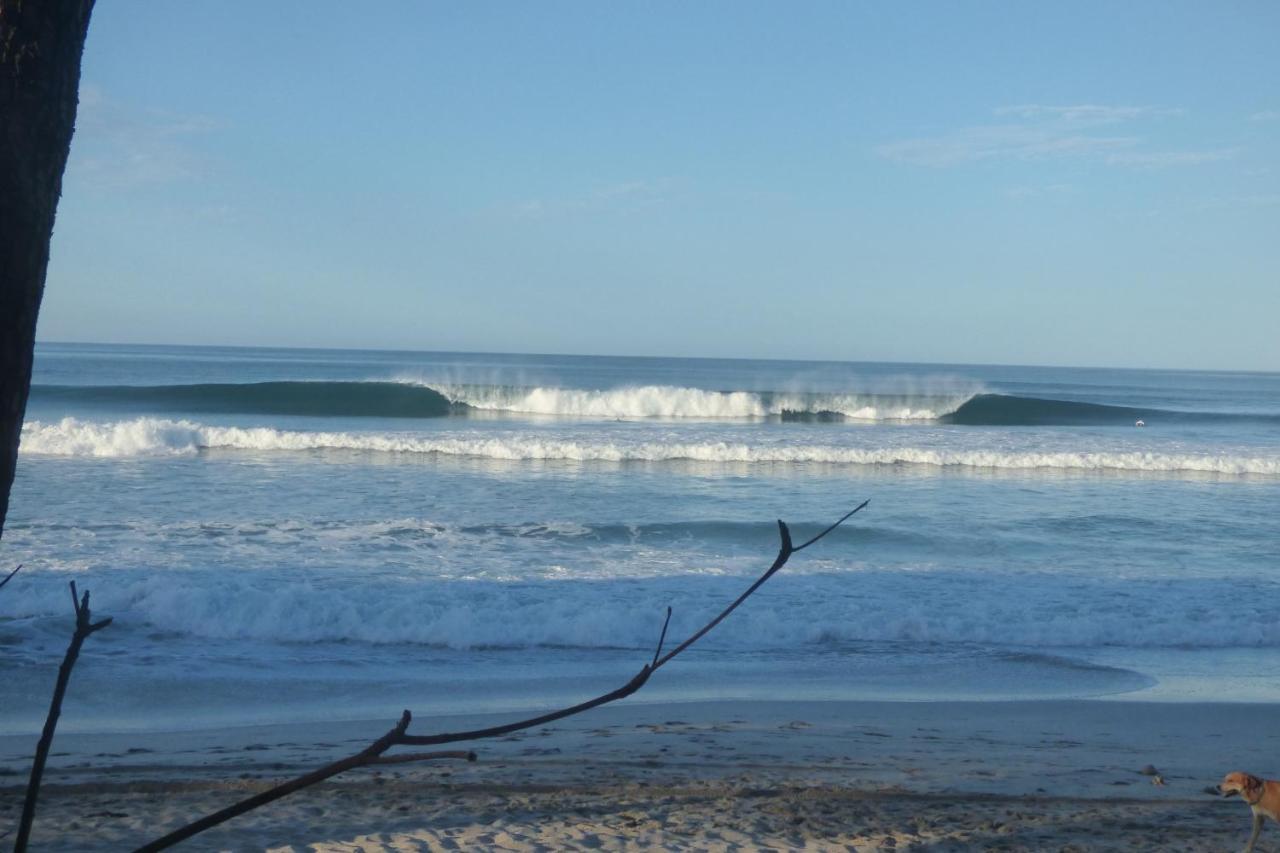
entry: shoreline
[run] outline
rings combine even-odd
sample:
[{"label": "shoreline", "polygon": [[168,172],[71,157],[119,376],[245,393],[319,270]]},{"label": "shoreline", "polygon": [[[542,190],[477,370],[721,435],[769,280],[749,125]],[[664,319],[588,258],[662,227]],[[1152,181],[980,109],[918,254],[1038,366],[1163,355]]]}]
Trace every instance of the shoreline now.
[{"label": "shoreline", "polygon": [[[1247,837],[1248,809],[1204,793],[1230,769],[1280,777],[1280,762],[1267,764],[1276,705],[1058,700],[1002,702],[776,702],[621,703],[504,738],[460,744],[480,754],[477,763],[441,762],[357,770],[239,818],[194,839],[181,849],[349,849],[358,837],[365,849],[446,849],[453,846],[522,849],[766,846],[865,849],[927,842],[931,849],[967,849],[976,845],[1023,849],[1230,849]],[[55,739],[33,840],[40,847],[106,850],[135,845],[268,786],[364,747],[395,721],[376,721],[246,727],[152,734],[71,734]],[[25,780],[23,750],[35,737],[0,736],[0,832],[17,816]],[[515,714],[415,719],[411,732],[447,731],[514,719]],[[1153,764],[1166,784],[1157,787],[1141,770]]]}]

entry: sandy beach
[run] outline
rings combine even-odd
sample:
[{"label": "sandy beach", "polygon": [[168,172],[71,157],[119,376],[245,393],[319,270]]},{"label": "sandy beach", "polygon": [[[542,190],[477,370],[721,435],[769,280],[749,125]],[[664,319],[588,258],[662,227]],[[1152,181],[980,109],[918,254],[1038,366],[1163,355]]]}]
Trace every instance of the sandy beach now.
[{"label": "sandy beach", "polygon": [[[993,702],[725,702],[684,704],[625,703],[495,741],[478,742],[478,762],[442,762],[358,770],[229,822],[179,847],[190,850],[628,850],[632,849],[1037,850],[1227,850],[1243,846],[1250,823],[1245,805],[1206,793],[1228,769],[1278,776],[1273,705],[1171,704],[1111,701]],[[185,822],[357,748],[385,731],[387,720],[145,734],[68,734],[57,739],[33,839],[36,850],[127,850]],[[19,812],[30,737],[0,737],[0,827],[9,828]],[[415,721],[418,732],[449,730],[511,718],[484,715]],[[1271,849],[1280,833],[1265,832],[1261,849]],[[1162,786],[1142,772],[1149,764],[1159,771]]]}]

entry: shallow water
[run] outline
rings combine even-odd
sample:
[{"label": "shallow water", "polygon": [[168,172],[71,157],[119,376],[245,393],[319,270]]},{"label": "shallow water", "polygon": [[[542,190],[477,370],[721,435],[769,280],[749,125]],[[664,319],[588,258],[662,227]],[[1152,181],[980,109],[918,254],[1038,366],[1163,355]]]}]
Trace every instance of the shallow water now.
[{"label": "shallow water", "polygon": [[668,603],[676,641],[729,601],[772,561],[780,517],[804,538],[868,497],[871,507],[793,562],[718,630],[645,689],[655,699],[767,696],[918,699],[1106,696],[1275,700],[1280,697],[1280,629],[1271,611],[1280,563],[1280,375],[1154,371],[57,345],[41,345],[2,560],[27,566],[0,596],[0,732],[35,729],[69,630],[68,579],[92,590],[95,611],[117,621],[90,642],[73,684],[68,727],[119,728],[159,720],[174,726],[395,715],[398,709],[492,710],[568,701],[621,684],[650,656]]}]

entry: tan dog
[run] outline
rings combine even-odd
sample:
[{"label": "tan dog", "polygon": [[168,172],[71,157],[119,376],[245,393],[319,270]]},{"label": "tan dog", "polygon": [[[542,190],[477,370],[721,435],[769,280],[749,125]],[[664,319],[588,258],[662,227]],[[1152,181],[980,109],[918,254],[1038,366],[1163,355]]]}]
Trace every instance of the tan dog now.
[{"label": "tan dog", "polygon": [[1252,833],[1243,853],[1252,853],[1263,826],[1264,818],[1268,817],[1280,823],[1280,782],[1262,779],[1252,775],[1237,771],[1227,774],[1217,788],[1224,797],[1239,794],[1250,807],[1253,815]]}]

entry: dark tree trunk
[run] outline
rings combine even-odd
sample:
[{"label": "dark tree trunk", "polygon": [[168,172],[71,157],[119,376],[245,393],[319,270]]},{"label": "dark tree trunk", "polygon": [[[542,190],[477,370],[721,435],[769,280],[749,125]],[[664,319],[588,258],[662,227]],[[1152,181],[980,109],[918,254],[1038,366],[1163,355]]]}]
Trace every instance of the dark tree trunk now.
[{"label": "dark tree trunk", "polygon": [[4,526],[15,469],[22,423],[29,392],[36,325],[45,282],[53,225],[76,116],[81,60],[93,0],[0,0],[0,537]]}]

